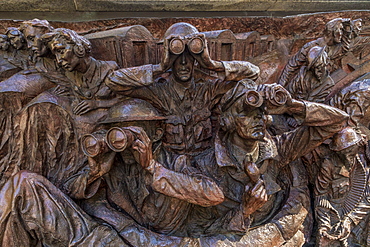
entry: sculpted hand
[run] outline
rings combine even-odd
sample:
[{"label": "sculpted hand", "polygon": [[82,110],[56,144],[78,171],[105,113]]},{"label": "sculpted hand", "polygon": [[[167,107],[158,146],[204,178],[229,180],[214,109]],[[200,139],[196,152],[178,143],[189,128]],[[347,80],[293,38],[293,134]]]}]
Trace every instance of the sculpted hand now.
[{"label": "sculpted hand", "polygon": [[99,155],[95,157],[88,157],[88,162],[90,169],[90,174],[89,183],[109,172],[112,166],[116,153],[111,151],[112,152],[107,152]]},{"label": "sculpted hand", "polygon": [[264,184],[263,180],[260,179],[250,191],[248,186],[247,185],[244,193],[243,204],[242,202],[244,218],[245,217],[247,217],[257,210],[261,208],[267,201],[268,198],[266,190]]},{"label": "sculpted hand", "polygon": [[295,121],[297,120],[291,117],[290,116],[287,120],[287,122],[290,127],[297,128],[299,126],[297,121]]},{"label": "sculpted hand", "polygon": [[248,176],[249,176],[253,183],[258,183],[259,180],[261,175],[259,169],[256,165],[252,160],[252,156],[251,155],[247,155],[243,161],[244,169],[244,170]]},{"label": "sculpted hand", "polygon": [[199,38],[204,41],[203,42],[204,46],[203,45],[203,50],[201,53],[197,54],[193,53],[190,51],[191,55],[197,60],[201,67],[211,69],[213,69],[213,61],[210,56],[208,50],[207,42],[204,34],[196,34],[198,35],[194,35],[187,37],[190,41],[191,38]]},{"label": "sculpted hand", "polygon": [[144,169],[148,167],[150,165],[150,161],[153,159],[152,148],[152,143],[151,141],[143,129],[139,127],[130,127],[127,129],[130,129],[134,134],[136,136],[136,140],[135,140],[132,145],[132,149],[135,151],[133,153],[136,160]]},{"label": "sculpted hand", "polygon": [[290,93],[283,87],[280,85],[273,83],[275,84],[263,84],[259,85],[257,89],[259,92],[263,97],[265,101],[266,109],[268,113],[273,115],[276,114],[281,114],[286,113],[287,109],[292,103],[292,97]]},{"label": "sculpted hand", "polygon": [[344,219],[339,222],[335,225],[333,226],[334,234],[337,238],[338,240],[342,240],[347,239],[351,231],[351,221],[349,217],[345,217]]},{"label": "sculpted hand", "polygon": [[176,37],[181,39],[182,38],[174,35],[171,35],[164,39],[164,45],[163,43],[164,50],[162,60],[160,63],[162,73],[163,72],[167,71],[172,65],[178,56],[179,55],[172,54],[170,51],[169,45],[171,40]]},{"label": "sculpted hand", "polygon": [[67,88],[59,85],[55,87],[54,92],[56,95],[63,96],[69,96],[70,94],[68,88]]},{"label": "sculpted hand", "polygon": [[73,113],[77,115],[81,115],[85,114],[90,111],[95,109],[96,108],[96,104],[95,100],[83,100],[73,109]]}]

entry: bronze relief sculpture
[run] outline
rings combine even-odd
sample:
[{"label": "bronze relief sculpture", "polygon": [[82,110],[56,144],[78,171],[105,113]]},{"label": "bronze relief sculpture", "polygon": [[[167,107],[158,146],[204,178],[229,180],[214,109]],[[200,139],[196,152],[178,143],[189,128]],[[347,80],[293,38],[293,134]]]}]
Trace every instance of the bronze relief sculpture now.
[{"label": "bronze relief sculpture", "polygon": [[[328,21],[321,37],[313,39],[282,60],[288,62],[275,67],[281,68],[279,80],[267,82],[260,78],[273,79],[272,71],[263,71],[265,60],[259,58],[280,54],[284,43],[271,36],[262,37],[256,32],[235,34],[229,30],[200,31],[190,23],[180,22],[170,25],[161,38],[155,39],[143,26],[113,29],[83,36],[68,28],[54,28],[45,20],[23,21],[19,27],[10,27],[0,37],[0,99],[2,103],[0,141],[0,242],[2,246],[370,246],[369,219],[370,207],[368,123],[369,89],[366,49],[369,42],[368,37],[361,35],[363,20],[340,17]],[[128,48],[108,56],[102,45]],[[93,55],[116,58],[116,62],[95,59]],[[124,56],[126,51],[134,61],[128,62],[116,54]],[[98,52],[91,51],[99,46]]]}]

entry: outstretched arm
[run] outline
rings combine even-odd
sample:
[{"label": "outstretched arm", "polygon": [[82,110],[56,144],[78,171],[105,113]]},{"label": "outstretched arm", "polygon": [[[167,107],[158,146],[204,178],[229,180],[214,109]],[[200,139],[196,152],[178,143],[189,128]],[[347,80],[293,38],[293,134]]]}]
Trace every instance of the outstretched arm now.
[{"label": "outstretched arm", "polygon": [[[289,93],[281,85],[271,84],[269,85],[261,85],[259,88],[260,92],[263,93],[266,100],[266,109],[269,114],[282,114],[287,113],[292,115],[298,120],[302,122],[302,126],[293,131],[285,133],[283,135],[275,137],[275,142],[280,155],[282,158],[282,165],[288,164],[292,161],[308,153],[318,146],[324,141],[347,126],[349,117],[346,113],[336,108],[323,104],[303,101],[299,101],[292,99]],[[284,102],[281,104],[272,104],[273,101]]]}]

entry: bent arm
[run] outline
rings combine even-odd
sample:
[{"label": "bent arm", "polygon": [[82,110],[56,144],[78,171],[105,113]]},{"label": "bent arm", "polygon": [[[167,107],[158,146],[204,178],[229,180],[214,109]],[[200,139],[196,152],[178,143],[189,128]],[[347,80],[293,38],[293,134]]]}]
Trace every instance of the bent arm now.
[{"label": "bent arm", "polygon": [[[336,108],[322,104],[309,102],[303,102],[305,110],[302,126],[291,132],[288,132],[276,137],[275,141],[280,155],[282,159],[282,165],[287,165],[292,161],[308,153],[320,145],[322,142],[331,137],[345,127],[349,118],[348,114]],[[302,110],[301,107],[296,107],[291,113],[293,114],[298,113],[302,114]]]},{"label": "bent arm", "polygon": [[154,190],[163,194],[183,200],[187,201],[187,202],[205,207],[216,205],[222,203],[224,200],[224,195],[222,191],[216,183],[211,179],[203,175],[199,174],[192,174],[177,172],[168,169],[164,167],[159,163],[153,160],[152,160],[150,166],[146,169],[153,174],[153,181],[152,186]]}]

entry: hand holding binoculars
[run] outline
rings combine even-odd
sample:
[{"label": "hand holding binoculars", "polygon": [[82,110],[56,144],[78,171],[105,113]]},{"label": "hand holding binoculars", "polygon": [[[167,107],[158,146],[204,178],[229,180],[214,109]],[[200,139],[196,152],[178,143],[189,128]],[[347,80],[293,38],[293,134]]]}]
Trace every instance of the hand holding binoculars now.
[{"label": "hand holding binoculars", "polygon": [[98,155],[106,152],[110,149],[115,152],[123,152],[126,148],[131,146],[135,139],[134,133],[128,129],[124,128],[114,127],[106,131],[97,133],[97,132],[91,134],[87,134],[82,137],[82,150],[84,154],[90,157],[94,157]]},{"label": "hand holding binoculars", "polygon": [[185,50],[186,46],[187,46],[190,52],[195,54],[199,54],[202,53],[205,47],[205,41],[203,37],[199,36],[196,36],[192,37],[172,37],[170,40],[169,45],[169,49],[171,53],[175,55],[179,55],[183,53]]},{"label": "hand holding binoculars", "polygon": [[288,92],[283,88],[278,86],[276,87],[272,87],[267,97],[266,98],[266,93],[264,92],[265,88],[261,90],[248,90],[245,94],[245,104],[249,106],[256,107],[260,107],[264,102],[266,100],[271,104],[275,106],[284,106],[288,99]]}]

